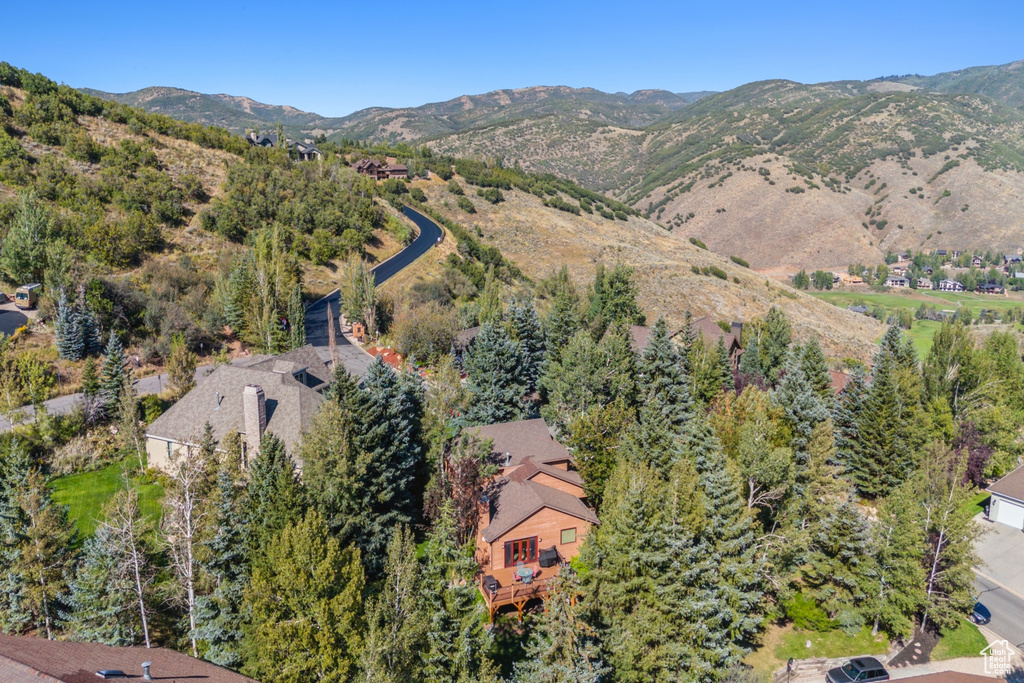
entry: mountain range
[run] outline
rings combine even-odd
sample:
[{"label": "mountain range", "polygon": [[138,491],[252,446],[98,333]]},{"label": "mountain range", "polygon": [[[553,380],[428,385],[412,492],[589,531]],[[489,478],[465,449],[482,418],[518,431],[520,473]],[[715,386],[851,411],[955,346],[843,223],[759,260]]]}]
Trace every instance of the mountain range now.
[{"label": "mountain range", "polygon": [[1000,66],[974,67],[931,76],[911,75],[809,84],[780,80],[756,82],[719,93],[678,93],[648,89],[629,94],[557,86],[495,91],[412,108],[370,108],[336,119],[228,95],[209,95],[167,88],[151,88],[119,95],[89,92],[182,119],[218,125],[237,131],[281,123],[291,135],[427,144],[444,153],[520,164],[528,170],[555,173],[628,202],[681,239],[698,238],[720,254],[740,256],[760,270],[790,272],[800,268],[844,268],[849,262],[879,263],[887,250],[944,248],[1019,251],[1024,244],[1019,225],[1024,196],[1024,60]]}]

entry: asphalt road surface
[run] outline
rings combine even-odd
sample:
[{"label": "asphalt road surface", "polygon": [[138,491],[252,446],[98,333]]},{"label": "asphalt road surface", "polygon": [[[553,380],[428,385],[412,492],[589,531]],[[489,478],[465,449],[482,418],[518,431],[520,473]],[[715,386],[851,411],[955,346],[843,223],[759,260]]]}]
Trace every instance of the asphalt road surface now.
[{"label": "asphalt road surface", "polygon": [[17,309],[11,304],[0,308],[0,334],[8,336],[13,335],[16,330],[27,323],[28,319],[26,315]]},{"label": "asphalt road surface", "polygon": [[995,583],[986,577],[976,575],[975,585],[979,601],[988,608],[992,615],[991,622],[986,626],[1001,637],[1007,639],[1019,652],[1024,646],[1024,597]]},{"label": "asphalt road surface", "polygon": [[[336,354],[350,374],[359,377],[364,375],[372,359],[362,350],[354,346],[340,333],[340,292],[336,290],[306,308],[305,321],[307,343],[314,345],[323,360],[329,360],[327,313],[327,305],[331,306],[335,322]],[[411,244],[394,256],[378,265],[371,271],[375,277],[375,284],[379,286],[423,255],[440,240],[443,234],[439,226],[427,217],[411,208],[405,206],[404,213],[418,226],[419,234]]]}]

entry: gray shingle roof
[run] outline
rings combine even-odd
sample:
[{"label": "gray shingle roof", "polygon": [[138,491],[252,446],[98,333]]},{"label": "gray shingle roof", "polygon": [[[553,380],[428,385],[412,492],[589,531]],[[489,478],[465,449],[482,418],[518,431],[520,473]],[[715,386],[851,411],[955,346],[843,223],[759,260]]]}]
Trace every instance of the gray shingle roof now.
[{"label": "gray shingle roof", "polygon": [[567,449],[554,439],[543,419],[533,419],[468,428],[466,432],[483,440],[492,439],[492,456],[498,464],[505,466],[505,453],[509,454],[509,466],[518,466],[527,458],[532,457],[539,463],[571,460],[571,455]]},{"label": "gray shingle roof", "polygon": [[261,363],[251,367],[220,366],[200,384],[153,422],[147,430],[147,435],[180,443],[196,443],[202,434],[206,421],[211,424],[214,438],[219,442],[232,430],[245,434],[242,397],[244,387],[249,384],[262,386],[266,398],[267,430],[282,439],[290,453],[295,454],[302,435],[309,427],[324,397],[320,393],[296,380],[290,373],[281,374],[268,369],[259,369]]},{"label": "gray shingle roof", "polygon": [[574,495],[531,481],[519,482],[510,477],[504,479],[494,502],[494,510],[487,528],[482,531],[484,541],[490,543],[520,524],[537,512],[544,508],[550,508],[595,524],[599,523],[596,514]]},{"label": "gray shingle roof", "polygon": [[1019,501],[1024,502],[1024,466],[1014,470],[996,482],[987,487],[987,491]]},{"label": "gray shingle roof", "polygon": [[154,679],[168,683],[193,683],[198,680],[208,683],[256,683],[254,680],[215,665],[166,648],[115,647],[93,643],[50,641],[43,638],[0,635],[0,681],[9,682],[34,681],[38,683],[91,683],[98,680],[97,671],[113,669],[121,670],[132,679],[142,680],[141,662],[148,661],[152,663],[151,673]]},{"label": "gray shingle roof", "polygon": [[249,366],[251,369],[270,370],[277,372],[284,372],[288,362],[294,364],[294,371],[300,370],[305,366],[308,379],[307,384],[312,388],[318,390],[330,383],[330,375],[327,365],[320,357],[315,348],[308,344]]}]

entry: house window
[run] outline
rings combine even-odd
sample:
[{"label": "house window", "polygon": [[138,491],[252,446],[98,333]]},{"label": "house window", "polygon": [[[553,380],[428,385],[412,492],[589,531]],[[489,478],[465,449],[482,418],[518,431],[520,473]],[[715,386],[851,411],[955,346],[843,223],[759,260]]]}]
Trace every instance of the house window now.
[{"label": "house window", "polygon": [[570,529],[565,529],[561,530],[561,537],[560,541],[562,545],[572,544],[576,542],[576,528],[572,528]]},{"label": "house window", "polygon": [[530,563],[537,561],[537,537],[529,537],[531,538],[522,539],[506,542],[504,546],[505,560],[504,565],[507,567],[513,566],[519,562]]}]

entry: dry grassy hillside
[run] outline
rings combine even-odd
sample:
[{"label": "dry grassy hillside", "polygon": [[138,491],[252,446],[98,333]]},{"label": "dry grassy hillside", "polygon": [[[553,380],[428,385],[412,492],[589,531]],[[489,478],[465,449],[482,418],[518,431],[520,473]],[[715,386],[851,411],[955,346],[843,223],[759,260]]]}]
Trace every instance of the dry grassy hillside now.
[{"label": "dry grassy hillside", "polygon": [[[1024,174],[1003,170],[984,171],[971,159],[960,160],[960,165],[929,181],[944,165],[944,157],[916,158],[904,166],[895,161],[875,162],[846,185],[850,190],[841,194],[823,187],[819,178],[809,185],[805,178],[788,170],[793,166],[785,157],[766,156],[757,161],[749,160],[720,168],[718,177],[697,182],[690,191],[669,200],[659,218],[681,240],[694,235],[720,254],[741,256],[759,270],[790,274],[801,268],[845,269],[850,263],[881,263],[887,250],[990,249],[1019,253],[1024,245],[1024,234],[1021,230],[1021,208],[1024,204]],[[647,201],[659,202],[666,196],[668,188],[658,188]],[[727,172],[732,174],[720,182],[714,182]],[[761,167],[772,175],[759,175]]]},{"label": "dry grassy hillside", "polygon": [[[697,316],[707,315],[718,321],[748,320],[765,314],[773,303],[785,309],[799,339],[817,335],[831,356],[869,358],[873,341],[883,332],[879,323],[819,301],[737,265],[717,255],[679,241],[650,221],[632,217],[628,222],[609,220],[593,215],[578,216],[545,207],[537,197],[516,191],[505,191],[506,201],[493,206],[468,192],[477,208],[477,214],[468,214],[456,208],[454,199],[440,181],[416,181],[428,196],[428,204],[467,227],[479,227],[485,242],[496,246],[531,278],[543,278],[564,263],[568,265],[577,282],[583,284],[592,279],[596,262],[623,262],[634,267],[642,303],[651,321],[664,315],[671,325],[680,326],[688,307]],[[691,267],[717,267],[727,273],[728,280],[693,273]]]}]

